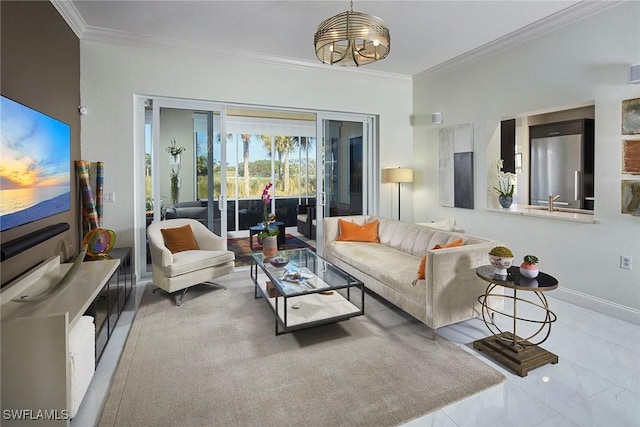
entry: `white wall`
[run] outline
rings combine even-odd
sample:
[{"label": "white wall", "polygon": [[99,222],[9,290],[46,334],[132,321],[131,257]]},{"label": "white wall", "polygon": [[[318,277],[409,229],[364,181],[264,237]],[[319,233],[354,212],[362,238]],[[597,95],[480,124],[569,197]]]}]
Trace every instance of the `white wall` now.
[{"label": "white wall", "polygon": [[[411,79],[382,76],[356,69],[343,71],[319,64],[315,67],[287,66],[234,58],[223,59],[196,53],[154,49],[144,49],[83,40],[81,44],[81,103],[90,111],[82,120],[82,158],[93,161],[100,160],[105,162],[105,192],[116,192],[116,202],[104,205],[104,225],[116,231],[119,246],[132,245],[134,241],[134,191],[145,191],[142,183],[134,188],[134,168],[142,166],[142,159],[135,165],[134,150],[134,127],[134,96],[138,94],[283,107],[288,107],[379,115],[379,131],[381,146],[379,154],[381,168],[406,164],[410,162],[412,150],[412,131],[410,124],[412,85]],[[389,217],[395,205],[383,193],[380,203],[380,215]],[[411,199],[406,197],[402,200],[407,216],[412,212]]]},{"label": "white wall", "polygon": [[[627,2],[534,40],[459,69],[432,77],[416,78],[414,85],[413,106],[414,167],[417,171],[413,188],[415,221],[422,221],[453,217],[470,234],[491,237],[505,242],[518,257],[535,253],[541,260],[540,269],[558,278],[561,287],[637,310],[640,309],[640,218],[620,214],[620,180],[633,177],[621,175],[621,100],[640,97],[640,85],[628,85],[628,69],[630,64],[640,61],[640,2]],[[574,106],[595,100],[596,153],[595,176],[595,225],[498,213],[487,210],[487,195],[494,183],[494,167],[499,155],[499,147],[490,146],[489,141],[500,120],[555,107]],[[446,125],[474,123],[475,132],[475,210],[440,207],[438,203],[438,126],[429,124],[433,112],[443,112]],[[633,271],[619,269],[620,254],[633,256]]]},{"label": "white wall", "polygon": [[[194,138],[193,111],[167,108],[161,108],[160,134],[159,171],[161,177],[160,182],[160,194],[165,206],[171,206],[171,187],[170,174],[179,170],[180,184],[178,201],[180,202],[196,200],[195,193],[195,147]],[[166,150],[175,138],[177,147],[185,147],[186,151],[180,154],[180,167],[170,164],[170,155]]]}]

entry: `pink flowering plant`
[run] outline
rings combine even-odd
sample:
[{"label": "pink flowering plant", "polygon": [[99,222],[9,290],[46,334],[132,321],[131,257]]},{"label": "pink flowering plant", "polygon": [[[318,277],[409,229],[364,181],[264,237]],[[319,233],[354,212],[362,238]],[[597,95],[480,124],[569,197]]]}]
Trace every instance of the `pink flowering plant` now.
[{"label": "pink flowering plant", "polygon": [[271,204],[271,196],[269,192],[273,185],[270,181],[263,190],[261,198],[263,202],[263,225],[266,229],[258,234],[258,237],[262,238],[270,236],[277,236],[279,233],[279,229],[276,227],[269,228],[270,219],[273,215],[269,213],[269,209]]}]

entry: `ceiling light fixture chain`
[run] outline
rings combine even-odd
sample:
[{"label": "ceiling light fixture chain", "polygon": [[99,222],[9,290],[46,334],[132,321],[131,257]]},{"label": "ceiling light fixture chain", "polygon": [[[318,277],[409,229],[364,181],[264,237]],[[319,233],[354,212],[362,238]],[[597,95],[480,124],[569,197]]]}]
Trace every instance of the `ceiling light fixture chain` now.
[{"label": "ceiling light fixture chain", "polygon": [[390,50],[390,33],[383,20],[375,16],[353,11],[353,0],[350,0],[350,11],[343,12],[324,21],[319,25],[314,37],[314,43],[317,57],[322,62],[328,64],[353,65],[357,66],[364,65],[386,58]]}]

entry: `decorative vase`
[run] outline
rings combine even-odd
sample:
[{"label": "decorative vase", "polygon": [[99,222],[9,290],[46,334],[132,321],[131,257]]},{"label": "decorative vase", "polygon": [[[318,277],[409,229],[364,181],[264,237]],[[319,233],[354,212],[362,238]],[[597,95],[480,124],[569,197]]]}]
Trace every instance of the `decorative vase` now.
[{"label": "decorative vase", "polygon": [[521,276],[525,278],[532,279],[537,277],[539,272],[538,273],[538,268],[537,263],[539,260],[537,256],[533,255],[525,255],[519,269]]},{"label": "decorative vase", "polygon": [[537,277],[539,272],[538,268],[534,265],[530,266],[525,266],[523,262],[523,266],[522,264],[519,269],[521,275],[526,278],[531,279],[535,278]]},{"label": "decorative vase", "polygon": [[513,200],[512,196],[501,196],[503,195],[499,196],[499,202],[502,208],[508,209],[511,205],[513,201]]},{"label": "decorative vase", "polygon": [[508,273],[507,270],[512,264],[514,257],[502,257],[496,256],[489,254],[489,260],[491,265],[494,266],[494,274],[501,276],[507,276]]},{"label": "decorative vase", "polygon": [[170,193],[172,204],[175,205],[178,203],[179,197],[179,181],[178,176],[172,176],[170,180]]},{"label": "decorative vase", "polygon": [[262,251],[265,258],[269,258],[274,257],[277,253],[278,248],[277,247],[277,236],[268,236],[262,238],[262,247],[263,247]]}]

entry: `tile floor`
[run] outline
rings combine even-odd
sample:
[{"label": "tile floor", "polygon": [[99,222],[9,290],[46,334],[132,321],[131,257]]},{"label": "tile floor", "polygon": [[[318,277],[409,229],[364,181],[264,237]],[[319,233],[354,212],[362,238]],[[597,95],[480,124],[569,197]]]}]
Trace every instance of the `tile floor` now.
[{"label": "tile floor", "polygon": [[[532,371],[524,378],[517,376],[472,348],[473,340],[489,336],[482,319],[474,319],[439,329],[439,334],[504,373],[508,379],[499,385],[405,424],[410,427],[426,426],[449,427],[473,426],[510,427],[592,426],[605,427],[640,426],[640,327],[551,297],[552,292],[547,295],[550,307],[557,315],[558,319],[554,324],[549,338],[542,346],[559,356],[559,363],[542,367]],[[75,427],[96,425],[109,389],[111,378],[115,370],[144,287],[145,282],[137,285],[103,354],[89,389],[78,413],[70,424]],[[540,310],[518,303],[518,313],[522,316],[538,316]],[[504,322],[497,318],[499,325]]]}]

